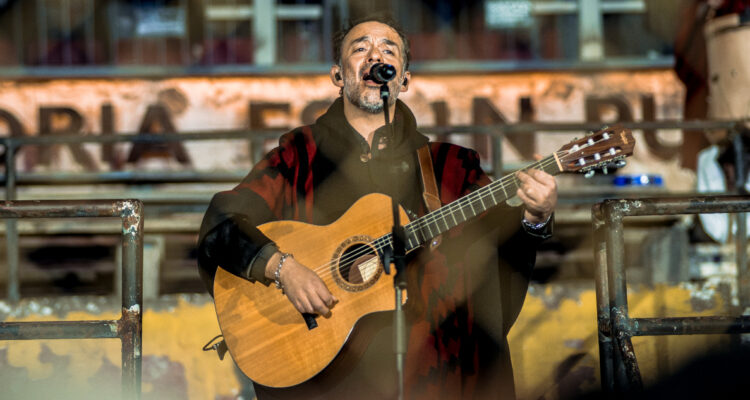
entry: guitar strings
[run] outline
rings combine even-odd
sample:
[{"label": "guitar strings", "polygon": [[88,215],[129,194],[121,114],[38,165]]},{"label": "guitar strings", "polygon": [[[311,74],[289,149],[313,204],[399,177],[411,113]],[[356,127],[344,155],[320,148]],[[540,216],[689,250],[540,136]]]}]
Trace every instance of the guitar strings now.
[{"label": "guitar strings", "polygon": [[[332,270],[329,267],[333,264],[329,262],[314,270],[320,277],[323,282],[327,285],[334,284],[335,277]],[[391,245],[391,234],[387,234],[376,239],[368,244],[373,245],[379,252],[383,247]],[[360,268],[360,272],[363,282],[368,281],[381,265],[381,262],[374,265],[365,267],[364,269]],[[339,264],[343,263],[347,263],[352,260],[368,254],[375,256],[368,248],[364,248],[364,251],[360,251],[354,252],[347,256],[343,257],[339,260]],[[486,197],[486,194],[482,196],[472,196],[468,195],[463,198],[468,200],[464,203],[473,203],[478,200],[481,201],[481,197]],[[347,264],[340,273],[343,276],[347,276],[353,265]],[[458,201],[451,203],[449,208],[461,207]],[[416,230],[412,229],[412,233],[416,238]],[[326,270],[329,270],[326,274],[321,274]],[[500,183],[504,186],[508,182]],[[497,187],[490,189],[496,191]],[[472,195],[478,192],[472,192]],[[405,226],[408,228],[411,224]],[[495,204],[499,203],[495,200]],[[367,276],[367,280],[363,279]],[[534,167],[533,165],[527,168]]]},{"label": "guitar strings", "polygon": [[[496,191],[498,186],[504,189],[506,184],[510,180],[517,186],[518,180],[514,173],[505,176],[499,180],[488,185],[472,193],[445,206],[449,210],[464,207],[459,203],[464,202],[470,205],[478,201],[483,205],[481,202],[482,197],[486,197],[486,194],[479,192],[486,191]],[[424,226],[437,220],[439,212],[434,212],[426,215],[412,223],[406,225],[407,228],[413,225],[412,234],[416,237],[417,229],[421,230]],[[349,254],[339,260],[339,264],[344,263],[348,264],[350,262],[369,253],[369,248],[365,247],[364,249]],[[541,165],[543,169],[557,162],[552,156],[521,169],[521,170],[527,170]],[[314,272],[319,273],[329,269],[333,262],[329,262],[313,269]],[[391,234],[387,234],[373,241],[375,242],[384,241],[380,239],[384,239],[389,246],[391,242]],[[367,245],[373,245],[378,251],[383,248],[371,242]],[[349,266],[344,271],[348,273],[351,267]],[[373,271],[367,270],[368,274]]]},{"label": "guitar strings", "polygon": [[[461,203],[467,203],[470,205],[482,199],[487,194],[479,194],[484,189],[488,188],[495,192],[498,186],[504,189],[509,180],[512,180],[513,184],[517,184],[518,181],[514,174],[509,174],[497,181],[490,184],[481,189],[471,193],[463,198],[453,202],[446,206],[448,210],[465,207]],[[417,229],[421,230],[424,226],[437,220],[439,213],[430,213],[411,223],[406,225],[407,228],[414,226],[411,230],[416,239]],[[339,263],[348,263],[372,252],[366,247],[363,249],[349,254],[339,260]],[[551,156],[539,162],[530,165],[520,170],[525,170],[539,166],[546,167],[556,162]],[[380,241],[385,241],[387,246],[391,244],[391,234],[387,234],[367,244],[372,245],[378,250],[382,250],[383,247],[376,245]],[[333,262],[328,262],[313,269],[314,272],[319,273],[329,269]],[[345,268],[347,272],[351,268]],[[367,272],[373,272],[367,269]]]},{"label": "guitar strings", "polygon": [[[498,180],[451,203],[406,225],[405,229],[410,230],[409,234],[419,243],[418,233],[422,232],[425,225],[432,234],[429,224],[434,223],[439,234],[429,236],[430,239],[442,233],[437,222],[442,219],[446,229],[450,229],[445,219],[445,214],[453,215],[455,209],[463,209],[467,205],[471,206],[473,213],[472,218],[477,214],[471,205],[478,201],[485,210],[488,208],[484,203],[483,199],[489,195],[492,199],[493,206],[499,204],[494,195],[498,188],[502,188],[505,198],[509,197],[505,185],[511,180],[512,185],[519,186],[519,181],[514,173],[505,176]],[[362,251],[354,252],[340,259],[339,263],[347,264],[340,272],[342,276],[347,276],[353,265],[348,262],[368,254],[373,255],[367,247]],[[379,251],[391,243],[391,234],[387,234],[368,244],[372,245]],[[557,162],[552,155],[545,159],[521,169],[526,170],[542,166],[543,170]],[[370,276],[379,268],[380,264],[360,270],[360,274]],[[315,269],[316,272],[321,272],[332,264],[329,262]],[[385,246],[381,246],[377,243],[385,241]],[[469,219],[464,215],[464,222]],[[454,215],[454,222],[458,223]],[[408,238],[410,245],[412,238]],[[327,275],[320,278],[325,279]]]},{"label": "guitar strings", "polygon": [[[498,187],[502,189],[506,197],[509,197],[506,190],[505,184],[508,179],[512,179],[515,185],[518,181],[514,174],[510,174],[505,176],[496,182],[502,182],[499,185],[494,182],[478,190],[471,193],[463,198],[451,203],[447,206],[426,215],[414,221],[415,225],[415,229],[420,231],[425,227],[429,230],[429,225],[434,223],[439,233],[439,227],[438,223],[441,218],[448,229],[448,224],[445,222],[446,218],[446,214],[451,215],[456,223],[459,224],[455,217],[453,209],[461,209],[461,202],[466,203],[470,206],[478,201],[486,211],[487,208],[483,200],[489,194],[495,206],[499,204],[493,193]],[[548,158],[524,168],[521,170],[525,170],[540,166],[544,169],[549,166],[556,163],[553,157]],[[464,216],[464,222],[468,219]]]},{"label": "guitar strings", "polygon": [[[419,242],[418,233],[423,233],[423,228],[427,227],[430,231],[429,224],[434,223],[439,234],[430,236],[429,239],[442,234],[437,221],[442,218],[447,229],[451,229],[445,221],[445,213],[453,216],[454,222],[458,223],[454,215],[456,209],[462,209],[468,204],[476,215],[472,205],[478,201],[486,211],[487,208],[483,200],[489,194],[494,204],[499,204],[494,195],[498,188],[503,189],[504,196],[509,197],[506,190],[506,185],[511,181],[513,185],[518,186],[519,181],[514,173],[505,176],[498,180],[449,204],[406,225],[404,229],[411,230],[410,234]],[[554,157],[550,156],[538,162],[521,169],[523,171],[541,166],[543,170],[559,161]],[[386,234],[367,244],[373,245],[378,251],[391,244],[391,234]],[[366,250],[352,253],[346,257],[341,258],[338,263],[347,262],[367,254],[370,252]],[[331,262],[314,269],[315,272],[322,272],[330,266]],[[372,268],[378,269],[381,265],[377,264],[373,267],[369,267],[365,272],[372,273]],[[559,151],[554,154],[560,157],[565,151]],[[468,220],[462,210],[463,222]],[[344,269],[347,273],[351,268],[350,264]],[[378,245],[378,242],[386,242],[383,246]],[[326,275],[321,277],[326,283]],[[562,172],[562,170],[546,172]],[[419,246],[414,246],[408,251]]]},{"label": "guitar strings", "polygon": [[[487,192],[492,196],[492,192],[496,192],[498,188],[502,188],[507,198],[506,184],[509,187],[514,185],[518,186],[518,180],[514,173],[507,175],[496,181],[457,200],[452,202],[438,210],[427,214],[410,223],[405,226],[406,229],[411,228],[411,234],[419,242],[416,232],[421,232],[424,227],[431,223],[435,223],[437,228],[439,227],[435,221],[439,219],[446,219],[444,215],[437,214],[453,214],[456,209],[464,208],[467,204],[470,206],[478,201],[484,206],[482,199],[488,194],[483,192]],[[348,254],[339,260],[339,264],[343,263],[348,265],[344,272],[348,273],[351,268],[351,262],[363,256],[371,254],[370,246],[364,246],[364,248]],[[317,274],[327,283],[331,282],[326,279],[329,275],[333,280],[333,275],[329,268],[334,262],[331,261],[311,269]],[[372,245],[378,251],[391,244],[391,238],[392,234],[386,234],[365,245]],[[548,157],[519,170],[524,171],[541,166],[543,170],[547,167],[557,162],[553,156]],[[367,267],[366,271],[368,276],[376,269],[380,267],[379,263],[373,267]],[[384,246],[379,246],[376,242],[385,242]],[[330,274],[321,275],[326,271],[331,272]],[[563,151],[554,153],[558,155]],[[493,200],[495,204],[499,203]],[[465,218],[463,222],[469,219]]]}]

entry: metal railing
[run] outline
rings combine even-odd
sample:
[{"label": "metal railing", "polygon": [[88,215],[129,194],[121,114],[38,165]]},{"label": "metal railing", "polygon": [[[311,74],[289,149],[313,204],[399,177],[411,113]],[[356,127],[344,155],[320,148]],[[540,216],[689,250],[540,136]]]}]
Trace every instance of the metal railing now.
[{"label": "metal railing", "polygon": [[[0,340],[73,339],[120,338],[122,347],[122,390],[124,399],[140,398],[141,389],[142,341],[142,285],[143,227],[143,204],[138,200],[89,200],[85,201],[27,201],[5,202],[0,205],[0,218],[7,219],[14,224],[18,218],[58,218],[113,217],[122,219],[122,312],[119,320],[70,321],[16,322],[0,322]],[[7,238],[8,254],[13,253],[17,261],[17,237],[9,234]],[[16,290],[8,297],[19,299],[18,287],[9,286],[9,290]],[[17,283],[18,277],[12,279]]]},{"label": "metal railing", "polygon": [[[72,136],[33,136],[0,138],[0,146],[5,147],[5,169],[4,180],[6,201],[17,200],[17,184],[71,184],[76,185],[98,183],[164,183],[187,182],[196,183],[219,182],[238,182],[242,176],[229,173],[206,173],[185,171],[169,172],[116,171],[89,173],[41,173],[19,174],[16,168],[15,158],[20,148],[31,145],[43,145],[93,143],[161,143],[177,141],[231,139],[247,139],[253,142],[254,155],[250,156],[255,160],[262,156],[262,140],[277,135],[282,131],[276,130],[256,131],[236,130],[220,132],[199,132],[187,134],[141,135],[134,134],[126,135]],[[8,245],[8,250],[6,256],[8,268],[7,297],[10,302],[17,302],[20,298],[19,263],[18,253],[19,233],[15,220],[7,220],[5,234]],[[181,199],[172,199],[173,208],[184,209],[186,205]],[[187,202],[194,203],[194,199]],[[81,205],[87,204],[80,201]]]},{"label": "metal railing", "polygon": [[641,391],[643,387],[641,376],[631,339],[634,336],[740,333],[750,332],[750,316],[733,317],[723,316],[655,318],[630,318],[628,309],[625,264],[624,217],[662,215],[717,213],[737,213],[738,230],[736,235],[737,251],[737,283],[741,308],[750,305],[750,285],[747,268],[745,214],[750,211],[750,196],[718,196],[713,197],[653,198],[618,200],[609,200],[596,204],[592,209],[592,220],[594,232],[594,250],[599,350],[602,388],[605,393]]}]

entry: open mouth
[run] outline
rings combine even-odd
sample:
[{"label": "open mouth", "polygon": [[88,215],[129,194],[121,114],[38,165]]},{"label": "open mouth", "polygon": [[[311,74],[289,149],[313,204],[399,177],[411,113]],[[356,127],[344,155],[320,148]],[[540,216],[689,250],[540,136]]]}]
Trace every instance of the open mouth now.
[{"label": "open mouth", "polygon": [[376,82],[374,78],[368,73],[365,73],[362,78],[362,79],[366,86],[373,87],[380,87],[381,85],[380,83]]},{"label": "open mouth", "polygon": [[365,73],[362,78],[365,82],[374,84],[378,84],[373,77],[369,73]]}]

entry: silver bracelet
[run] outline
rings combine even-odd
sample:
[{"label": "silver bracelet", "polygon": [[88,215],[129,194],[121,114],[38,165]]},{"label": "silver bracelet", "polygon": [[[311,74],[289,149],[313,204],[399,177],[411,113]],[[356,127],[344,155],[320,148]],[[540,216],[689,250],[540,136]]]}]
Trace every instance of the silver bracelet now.
[{"label": "silver bracelet", "polygon": [[280,275],[283,264],[286,260],[288,258],[292,257],[292,255],[288,253],[282,253],[282,254],[277,267],[274,274],[274,279],[276,288],[281,289],[283,292],[283,286],[280,280]]}]

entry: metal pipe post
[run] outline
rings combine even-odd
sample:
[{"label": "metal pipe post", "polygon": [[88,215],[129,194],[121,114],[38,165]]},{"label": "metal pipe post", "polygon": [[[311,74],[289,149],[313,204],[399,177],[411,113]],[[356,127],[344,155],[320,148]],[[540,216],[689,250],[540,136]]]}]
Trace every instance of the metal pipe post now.
[{"label": "metal pipe post", "polygon": [[601,212],[601,204],[595,204],[592,209],[592,223],[593,227],[595,274],[597,309],[597,317],[601,383],[603,392],[610,394],[614,392],[615,385],[613,367],[614,360],[613,356],[612,329],[610,319],[610,301],[607,274],[607,253],[605,237],[605,231],[606,225]]},{"label": "metal pipe post", "polygon": [[627,290],[626,284],[623,216],[620,210],[620,201],[604,201],[603,209],[605,220],[608,225],[606,237],[606,245],[610,303],[610,322],[612,329],[611,335],[615,343],[615,349],[619,354],[619,361],[615,366],[616,378],[623,392],[638,391],[642,389],[640,373],[639,374],[637,363],[628,332],[623,329],[623,321],[627,323],[628,317]]},{"label": "metal pipe post", "polygon": [[122,247],[122,315],[120,322],[120,329],[122,344],[122,381],[123,399],[140,398],[141,389],[142,351],[142,262],[143,222],[142,203],[135,201],[123,201],[119,203],[122,219],[123,238]]},{"label": "metal pipe post", "polygon": [[643,390],[643,385],[641,375],[631,338],[632,338],[629,327],[629,318],[623,314],[622,310],[618,308],[614,308],[613,331],[618,348],[617,349],[620,356],[621,364],[624,368],[625,378],[624,392],[639,392]]}]

